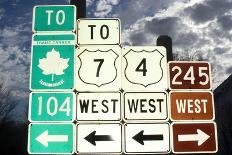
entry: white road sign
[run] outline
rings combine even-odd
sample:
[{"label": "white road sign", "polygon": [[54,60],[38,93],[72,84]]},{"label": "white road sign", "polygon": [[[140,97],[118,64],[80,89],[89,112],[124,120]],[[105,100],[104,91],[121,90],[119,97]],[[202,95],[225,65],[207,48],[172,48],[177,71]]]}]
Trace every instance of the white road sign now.
[{"label": "white road sign", "polygon": [[166,153],[170,152],[170,145],[169,124],[165,123],[167,124],[126,124],[125,127],[125,149],[126,153],[131,154],[129,153],[137,154],[141,153],[152,154],[156,154]]},{"label": "white road sign", "polygon": [[129,91],[136,91],[134,90],[143,91],[163,91],[168,88],[167,79],[167,61],[166,50],[164,47],[160,46],[126,46],[128,47],[124,47],[122,51],[123,55],[122,62],[122,86],[124,90]]},{"label": "white road sign", "polygon": [[80,92],[82,93],[78,93],[77,98],[77,120],[80,121],[90,121],[88,120],[95,121],[102,121],[107,120],[105,121],[114,120],[120,120],[121,118],[121,102],[120,93],[109,93],[111,92],[103,93],[92,93],[87,92],[85,93]]},{"label": "white road sign", "polygon": [[76,51],[77,55],[76,70],[76,89],[79,91],[117,91],[120,89],[121,85],[121,79],[120,75],[121,67],[121,48],[118,46],[80,46]]},{"label": "white road sign", "polygon": [[78,37],[78,44],[81,45],[98,45],[102,44],[103,45],[119,45],[120,43],[120,20],[115,18],[116,19],[112,18],[108,19],[104,18],[105,19],[80,19],[77,21]]},{"label": "white road sign", "polygon": [[125,120],[147,120],[166,121],[168,118],[167,97],[167,94],[164,92],[129,92],[124,94],[124,116]]},{"label": "white road sign", "polygon": [[122,149],[121,147],[122,145],[122,139],[121,141],[122,131],[121,124],[80,124],[78,125],[77,126],[77,153],[104,153],[109,153],[107,154],[114,153],[121,153]]}]

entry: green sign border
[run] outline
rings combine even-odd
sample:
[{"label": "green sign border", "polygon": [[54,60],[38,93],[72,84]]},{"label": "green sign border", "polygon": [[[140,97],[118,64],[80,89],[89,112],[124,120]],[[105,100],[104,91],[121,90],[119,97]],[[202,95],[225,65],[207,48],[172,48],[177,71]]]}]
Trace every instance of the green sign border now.
[{"label": "green sign border", "polygon": [[[75,5],[37,5],[33,7],[32,23],[32,32],[34,33],[41,32],[48,33],[52,33],[56,34],[62,32],[75,32],[76,30],[77,25],[76,16],[76,12],[77,10]],[[35,11],[37,7],[61,7],[64,6],[74,7],[74,21],[73,30],[67,31],[56,31],[58,30],[50,31],[37,31],[34,29],[35,25]]]},{"label": "green sign border", "polygon": [[[71,123],[75,121],[76,119],[77,112],[76,109],[76,100],[77,102],[76,94],[73,92],[31,92],[29,98],[29,104],[28,119],[31,123],[35,123],[33,122],[38,123],[36,122],[41,123],[51,123],[49,122],[54,123]],[[72,115],[72,120],[64,121],[59,121],[61,120],[57,121],[58,120],[53,121],[49,121],[43,120],[39,121],[35,120],[32,120],[31,114],[32,110],[32,95],[35,94],[51,94],[49,93],[55,94],[53,93],[58,94],[72,94],[73,96],[72,114],[73,116]]]},{"label": "green sign border", "polygon": [[[69,154],[74,154],[76,149],[77,144],[76,137],[77,137],[76,134],[77,136],[76,132],[77,128],[76,130],[76,125],[72,123],[30,123],[28,126],[28,138],[27,143],[28,141],[27,148],[27,152],[30,154],[64,154],[62,155]],[[57,152],[51,153],[43,153],[39,152],[41,153],[30,152],[30,143],[31,145],[30,141],[31,143],[30,138],[30,128],[32,124],[38,124],[36,125],[40,124],[47,125],[53,125],[51,124],[58,125],[69,125],[71,124],[73,128],[73,149],[71,153],[55,153]]]},{"label": "green sign border", "polygon": [[[76,72],[76,44],[71,45],[69,46],[74,46],[74,59],[73,57],[74,61],[73,74],[74,75],[73,80],[73,84],[72,89],[53,89],[49,88],[43,89],[36,89],[32,88],[32,73],[33,51],[33,46],[37,46],[38,45],[33,45],[34,43],[33,44],[34,38],[34,36],[37,36],[42,35],[40,36],[49,35],[73,35],[75,39],[76,40],[72,40],[76,43],[77,37],[78,36],[71,32],[65,32],[63,33],[59,33],[55,34],[51,33],[39,33],[39,34],[37,33],[32,35],[31,48],[30,65],[30,74],[29,85],[29,89],[30,91],[45,92],[47,91],[52,92],[57,92],[55,91],[64,92],[72,92],[74,91],[76,86],[76,82],[75,78]],[[57,45],[60,46],[64,46],[62,45]],[[41,46],[43,46],[42,44]],[[49,44],[48,46],[50,46]]]}]

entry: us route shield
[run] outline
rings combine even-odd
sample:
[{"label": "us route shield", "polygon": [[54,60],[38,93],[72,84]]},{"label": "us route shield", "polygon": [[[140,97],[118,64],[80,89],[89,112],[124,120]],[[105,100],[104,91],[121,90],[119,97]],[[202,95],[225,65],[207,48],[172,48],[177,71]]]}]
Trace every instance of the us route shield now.
[{"label": "us route shield", "polygon": [[98,87],[100,87],[104,85],[106,85],[114,81],[118,75],[117,76],[116,60],[119,56],[118,54],[111,49],[107,51],[103,51],[99,50],[93,51],[86,49],[78,56],[80,60],[80,67],[78,71],[78,75],[81,81],[85,83],[85,84],[94,85]]},{"label": "us route shield", "polygon": [[[161,62],[163,58],[164,57],[162,53],[161,54],[158,50],[150,51],[143,50],[141,51],[136,51],[132,49],[129,52],[124,55],[124,59],[125,58],[127,63],[125,71],[125,75],[128,81],[134,84],[142,85],[142,86],[146,87],[150,85],[158,83],[162,78],[163,76],[163,70],[161,66]],[[141,62],[144,62],[144,66],[146,62],[146,68],[143,68],[146,70],[146,74],[141,74],[141,72],[135,71],[138,67],[140,63],[142,66]]]}]

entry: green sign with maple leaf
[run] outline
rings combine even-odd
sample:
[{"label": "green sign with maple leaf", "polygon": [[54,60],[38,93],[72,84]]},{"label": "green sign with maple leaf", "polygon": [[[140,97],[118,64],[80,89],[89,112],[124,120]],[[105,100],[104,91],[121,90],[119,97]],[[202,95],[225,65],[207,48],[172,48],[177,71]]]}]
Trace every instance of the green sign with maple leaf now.
[{"label": "green sign with maple leaf", "polygon": [[72,90],[74,87],[74,63],[75,41],[75,34],[60,34],[56,35],[52,34],[41,35],[35,34],[37,35],[33,35],[32,48],[32,56],[30,86],[30,90]]}]

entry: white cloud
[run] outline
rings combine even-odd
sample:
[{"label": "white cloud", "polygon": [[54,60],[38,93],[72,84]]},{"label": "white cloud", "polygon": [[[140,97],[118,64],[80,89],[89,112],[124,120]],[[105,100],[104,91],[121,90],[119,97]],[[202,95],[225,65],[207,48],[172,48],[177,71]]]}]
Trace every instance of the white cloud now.
[{"label": "white cloud", "polygon": [[[203,59],[209,61],[212,65],[213,87],[214,89],[227,78],[231,73],[228,73],[230,68],[232,67],[231,61],[232,55],[232,48],[231,44],[232,36],[232,30],[225,32],[223,30],[218,22],[217,18],[223,14],[228,15],[228,11],[221,12],[213,16],[210,13],[210,19],[200,23],[195,22],[191,15],[186,12],[187,9],[194,9],[200,4],[204,5],[207,1],[201,0],[192,0],[188,2],[176,2],[172,4],[166,8],[158,11],[153,16],[149,16],[139,19],[128,27],[122,30],[122,44],[128,44],[132,45],[140,43],[140,45],[156,45],[156,39],[159,34],[164,34],[166,33],[172,37],[173,41],[173,52],[185,56],[187,51],[188,54],[193,56],[193,59],[197,60],[198,58]],[[226,48],[223,53],[219,51],[215,51],[216,48],[221,48],[222,50]],[[197,18],[196,13],[194,18]],[[203,16],[201,13],[199,16]]]},{"label": "white cloud", "polygon": [[96,7],[96,12],[93,14],[97,17],[104,17],[109,16],[109,12],[110,14],[114,6],[115,6],[121,1],[119,0],[101,0],[97,2]]}]

